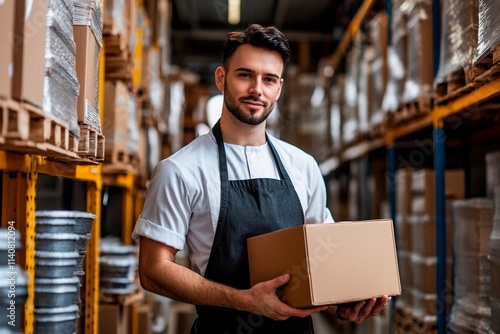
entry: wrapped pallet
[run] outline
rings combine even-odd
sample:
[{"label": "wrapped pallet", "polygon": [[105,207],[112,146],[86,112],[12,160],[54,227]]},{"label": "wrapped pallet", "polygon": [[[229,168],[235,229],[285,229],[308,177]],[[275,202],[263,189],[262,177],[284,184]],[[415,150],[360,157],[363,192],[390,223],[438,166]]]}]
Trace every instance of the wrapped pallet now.
[{"label": "wrapped pallet", "polygon": [[343,74],[335,76],[335,82],[330,91],[331,98],[330,121],[330,131],[332,142],[333,148],[336,150],[340,149],[341,145],[342,135],[342,111],[344,107],[345,102],[344,100],[345,96],[344,92],[345,86],[345,78]]},{"label": "wrapped pallet", "polygon": [[362,57],[360,71],[358,91],[358,127],[359,133],[364,134],[368,133],[369,129],[371,115],[373,114],[374,108],[374,76],[372,64],[375,58],[375,48],[371,45],[367,45],[362,52]]},{"label": "wrapped pallet", "polygon": [[455,333],[485,333],[490,326],[491,318],[491,308],[490,304],[491,284],[490,264],[488,260],[489,240],[492,229],[494,208],[492,200],[484,198],[475,198],[453,202],[453,216],[455,225],[454,242],[455,266],[454,287],[455,296],[450,318],[450,326]]},{"label": "wrapped pallet", "polygon": [[70,132],[75,138],[79,138],[79,129],[77,119],[77,101],[80,89],[76,72],[76,48],[73,36],[73,19],[74,15],[73,0],[48,0],[45,60],[45,67],[44,90],[43,109],[45,113],[54,115],[68,124]]},{"label": "wrapped pallet", "polygon": [[77,103],[78,119],[78,123],[88,125],[97,132],[101,131],[100,121],[99,100],[99,68],[100,52],[102,45],[102,1],[96,0],[88,0],[84,1],[74,1],[75,14],[73,22],[73,28],[74,38],[76,45],[76,68],[78,80],[80,84],[80,92]]},{"label": "wrapped pallet", "polygon": [[388,76],[387,60],[388,36],[388,15],[384,12],[379,12],[369,23],[370,39],[374,47],[374,57],[371,65],[373,77],[372,100],[372,110],[369,121],[371,127],[378,124],[381,124],[383,120],[382,101],[387,86]]},{"label": "wrapped pallet", "polygon": [[405,80],[406,82],[408,43],[408,31],[407,27],[408,15],[408,7],[401,1],[397,2],[393,0],[393,16],[391,22],[391,42],[387,50],[388,80],[381,107],[385,113],[396,112],[400,107],[402,103],[402,98],[404,91]]},{"label": "wrapped pallet", "polygon": [[464,73],[461,69],[466,69],[471,67],[473,63],[477,48],[478,30],[478,0],[443,0],[441,27],[441,48],[440,55],[439,70],[435,80],[435,86],[450,80],[452,75],[460,75],[463,77]]},{"label": "wrapped pallet", "polygon": [[408,33],[407,72],[403,97],[403,103],[409,103],[427,100],[431,98],[434,78],[433,63],[433,52],[432,48],[433,44],[432,23],[432,2],[429,0],[407,0],[404,4],[409,6],[409,13],[407,27]]},{"label": "wrapped pallet", "polygon": [[492,231],[490,237],[489,250],[488,255],[491,267],[491,329],[490,333],[500,333],[500,186],[496,186],[494,191],[495,195],[494,204],[495,202],[495,212],[494,214]]},{"label": "wrapped pallet", "polygon": [[359,47],[360,41],[359,35],[356,39],[356,44],[359,45],[352,48],[347,55],[346,62],[347,63],[346,67],[344,97],[345,105],[342,117],[342,142],[345,144],[350,144],[355,140],[359,132],[358,117],[357,118],[358,108],[359,80],[360,74],[360,66],[362,55]]},{"label": "wrapped pallet", "polygon": [[500,14],[500,3],[496,0],[478,0],[479,11],[478,28],[478,44],[476,57],[474,62],[476,63],[481,61],[485,57],[490,55],[494,48],[500,44],[500,22],[498,18]]},{"label": "wrapped pallet", "polygon": [[495,187],[500,185],[500,151],[494,151],[486,154],[485,161],[486,159],[486,175],[487,197],[494,197],[494,191]]}]

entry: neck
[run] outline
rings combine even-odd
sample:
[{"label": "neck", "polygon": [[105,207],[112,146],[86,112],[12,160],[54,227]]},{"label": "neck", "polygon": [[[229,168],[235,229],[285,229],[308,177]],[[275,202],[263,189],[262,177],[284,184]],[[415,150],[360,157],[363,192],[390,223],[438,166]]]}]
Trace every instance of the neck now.
[{"label": "neck", "polygon": [[229,117],[222,116],[220,120],[220,125],[223,138],[226,143],[238,145],[243,146],[260,146],[266,144],[265,129],[265,121],[261,124],[256,126],[245,124],[233,119],[228,119]]}]

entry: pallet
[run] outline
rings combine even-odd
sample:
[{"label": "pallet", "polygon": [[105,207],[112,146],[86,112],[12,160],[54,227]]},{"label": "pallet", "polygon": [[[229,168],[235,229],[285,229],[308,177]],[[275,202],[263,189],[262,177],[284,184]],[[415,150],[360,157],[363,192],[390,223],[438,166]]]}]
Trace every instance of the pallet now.
[{"label": "pallet", "polygon": [[0,104],[1,120],[0,133],[2,149],[31,154],[40,154],[51,157],[51,155],[77,157],[73,152],[69,151],[70,141],[70,133],[68,124],[54,116],[49,114],[45,114],[42,109],[24,102],[18,102],[13,100],[1,99]]},{"label": "pallet", "polygon": [[88,125],[84,124],[80,124],[80,138],[78,142],[78,146],[77,151],[78,155],[88,159],[100,162],[104,161],[104,148],[105,140],[103,135],[99,132]]},{"label": "pallet", "polygon": [[435,90],[435,104],[442,104],[450,100],[455,99],[466,94],[479,86],[479,83],[474,81],[474,75],[472,70],[462,68],[450,74],[443,83],[438,84]]},{"label": "pallet", "polygon": [[469,75],[473,81],[480,85],[490,82],[500,77],[500,45],[494,48],[490,53],[485,56],[473,66]]},{"label": "pallet", "polygon": [[438,333],[437,322],[435,321],[428,321],[421,319],[417,317],[413,317],[413,319],[410,333],[415,334],[436,334]]},{"label": "pallet", "polygon": [[414,101],[405,104],[396,112],[392,114],[392,120],[395,126],[404,123],[414,120],[414,119],[423,117],[429,114],[432,110],[434,101],[431,97],[423,96]]},{"label": "pallet", "polygon": [[397,334],[405,334],[410,333],[413,323],[413,317],[411,313],[411,310],[403,308],[397,307],[394,310],[394,333]]}]

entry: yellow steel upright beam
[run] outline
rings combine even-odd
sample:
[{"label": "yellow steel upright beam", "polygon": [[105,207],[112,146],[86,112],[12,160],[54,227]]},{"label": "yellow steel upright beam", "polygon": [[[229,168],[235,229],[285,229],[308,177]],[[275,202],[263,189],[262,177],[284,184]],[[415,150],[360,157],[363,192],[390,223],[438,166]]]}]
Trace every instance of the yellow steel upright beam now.
[{"label": "yellow steel upright beam", "polygon": [[89,242],[85,258],[85,298],[84,303],[85,309],[84,332],[87,334],[97,334],[99,326],[99,245],[101,226],[101,199],[102,183],[98,179],[97,182],[87,182],[87,211],[95,214],[97,217],[92,227],[92,236]]},{"label": "yellow steel upright beam", "polygon": [[340,64],[341,60],[348,48],[354,35],[359,29],[363,21],[376,1],[374,0],[365,0],[351,21],[344,34],[334,53],[331,58],[331,62],[333,68],[335,71]]},{"label": "yellow steel upright beam", "polygon": [[[2,226],[12,225],[20,234],[22,248],[16,252],[15,262],[24,269],[27,275],[27,284],[28,296],[25,303],[24,318],[24,333],[29,334],[33,333],[34,327],[34,284],[35,262],[35,195],[37,175],[36,166],[36,159],[27,158],[31,165],[28,172],[10,171],[2,172]],[[22,319],[19,314],[18,319]]]}]

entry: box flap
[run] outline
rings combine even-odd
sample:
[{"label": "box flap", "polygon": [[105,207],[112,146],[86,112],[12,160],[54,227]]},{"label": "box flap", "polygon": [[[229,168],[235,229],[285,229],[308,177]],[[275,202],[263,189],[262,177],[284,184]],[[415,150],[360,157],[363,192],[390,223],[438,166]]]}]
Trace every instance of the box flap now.
[{"label": "box flap", "polygon": [[283,287],[283,293],[288,298],[285,302],[291,305],[307,305],[311,303],[310,295],[311,296],[305,249],[304,230],[304,225],[291,228],[269,233],[247,239],[249,263],[250,275],[250,281],[252,286],[260,282],[270,280],[287,273],[291,274],[291,279],[287,285]]}]

